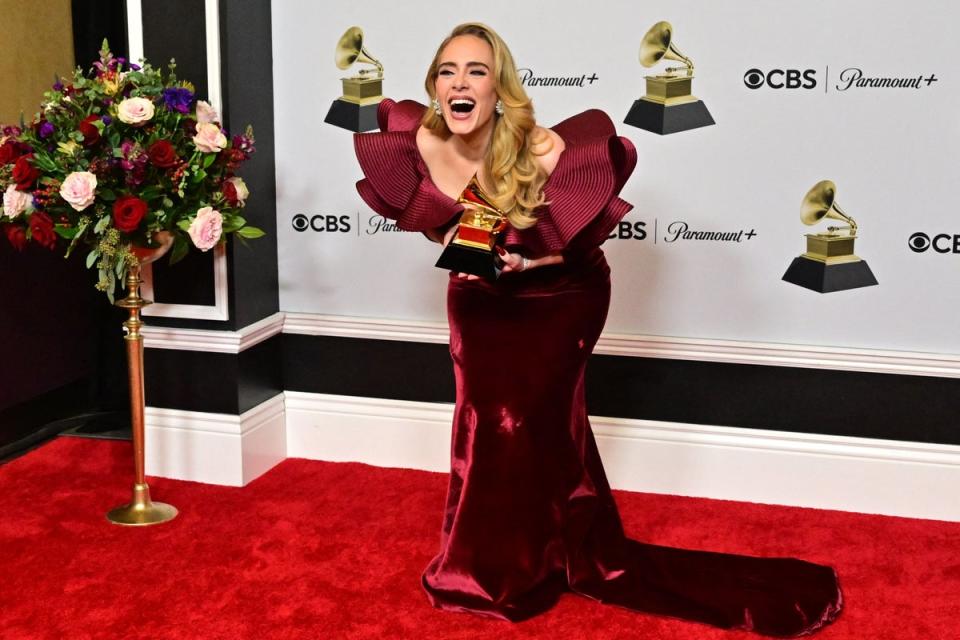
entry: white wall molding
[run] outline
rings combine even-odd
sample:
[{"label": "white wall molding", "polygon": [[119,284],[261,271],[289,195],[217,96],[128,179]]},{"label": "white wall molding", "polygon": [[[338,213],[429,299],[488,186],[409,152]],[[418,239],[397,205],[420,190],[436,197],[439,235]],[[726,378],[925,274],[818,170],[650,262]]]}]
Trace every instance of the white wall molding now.
[{"label": "white wall molding", "polygon": [[[213,248],[214,305],[198,305],[155,302],[141,310],[144,316],[215,320],[229,320],[229,290],[226,248],[222,243]],[[152,264],[147,264],[142,267],[141,274],[142,278],[141,295],[146,299],[151,300],[155,298],[152,282]]]},{"label": "white wall molding", "polygon": [[[603,333],[595,349],[595,353],[609,355],[807,368],[956,378],[960,376],[960,355],[924,353],[807,345],[794,345],[757,342],[702,339]],[[446,322],[409,321],[287,312],[283,333],[436,343],[447,343],[449,334]]]},{"label": "white wall molding", "polygon": [[145,348],[169,349],[191,351],[199,351],[221,353],[239,353],[282,332],[284,322],[284,313],[278,312],[253,324],[247,326],[237,331],[203,330],[151,326],[147,323],[142,329]]},{"label": "white wall molding", "polygon": [[273,398],[239,415],[196,412],[152,407],[146,407],[145,418],[146,458],[146,471],[148,475],[232,486],[244,486],[286,458],[284,399],[281,393]]},{"label": "white wall molding", "polygon": [[205,27],[207,71],[207,101],[223,118],[221,66],[220,33],[219,0],[205,0]]},{"label": "white wall molding", "polygon": [[[591,421],[610,482],[617,489],[913,517],[960,521],[960,505],[952,488],[960,485],[960,447],[955,446],[613,418],[591,417]],[[375,465],[441,471],[448,470],[449,436],[453,405],[287,392],[286,396],[287,448],[288,456],[337,461],[357,461]]]},{"label": "white wall molding", "polygon": [[[820,369],[955,378],[960,378],[960,355],[909,352],[818,346],[603,333],[594,353],[609,355]],[[448,328],[445,322],[408,321],[373,318],[361,318],[290,312],[280,312],[236,332],[145,326],[145,347],[230,353],[237,353],[277,333],[430,343],[448,343]]]},{"label": "white wall molding", "polygon": [[142,7],[141,0],[126,0],[126,7],[128,47],[128,59],[134,63],[139,63],[144,57]]},{"label": "white wall molding", "polygon": [[[921,518],[960,521],[960,505],[952,488],[960,485],[960,446],[600,417],[590,418],[610,483],[616,489]],[[238,416],[146,407],[147,475],[243,487],[287,457],[334,461],[354,461],[380,466],[447,472],[453,405],[293,392],[288,391]]]},{"label": "white wall molding", "polygon": [[[228,298],[229,294],[226,247],[222,244],[215,247],[213,255],[214,305],[197,305],[156,302],[142,310],[143,316],[183,318],[211,320],[229,320]],[[219,0],[204,0],[208,101],[222,116],[222,94],[219,7]],[[142,0],[126,0],[129,60],[137,63],[144,58],[143,17]],[[145,299],[153,300],[152,265],[143,265],[141,272],[142,281],[141,294]],[[166,61],[152,61],[156,64]]]},{"label": "white wall molding", "polygon": [[449,471],[450,433],[453,405],[444,404],[284,391],[287,414],[287,450],[290,457],[335,461],[359,461],[379,466],[411,468],[442,472]]},{"label": "white wall molding", "polygon": [[283,332],[291,334],[333,336],[430,343],[449,343],[449,330],[446,322],[415,321],[326,315],[306,313],[287,312]]}]

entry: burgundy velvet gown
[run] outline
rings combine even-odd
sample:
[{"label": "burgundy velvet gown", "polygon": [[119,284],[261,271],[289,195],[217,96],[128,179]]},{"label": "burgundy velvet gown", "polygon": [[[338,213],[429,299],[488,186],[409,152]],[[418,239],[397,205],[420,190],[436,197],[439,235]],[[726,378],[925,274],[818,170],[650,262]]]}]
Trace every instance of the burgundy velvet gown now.
[{"label": "burgundy velvet gown", "polygon": [[[617,196],[636,163],[636,153],[630,141],[617,137],[611,120],[600,111],[587,111],[552,128],[567,144],[544,190],[548,204],[539,211],[536,227],[521,232],[510,228],[504,241],[508,249],[533,257],[560,250],[565,263],[502,276],[496,283],[450,278],[448,293],[448,315],[457,393],[453,427],[451,470],[439,552],[424,571],[422,583],[433,606],[518,621],[550,608],[565,590],[639,611],[790,638],[815,632],[838,616],[843,600],[834,569],[791,558],[759,558],[663,547],[632,540],[625,536],[588,421],[584,395],[584,367],[604,325],[610,297],[609,269],[599,246],[631,206]],[[370,207],[408,230],[419,231],[447,224],[462,208],[434,186],[416,146],[415,133],[424,107],[414,102],[383,101],[379,111],[381,133],[357,134],[354,145],[365,177],[357,188]]]}]

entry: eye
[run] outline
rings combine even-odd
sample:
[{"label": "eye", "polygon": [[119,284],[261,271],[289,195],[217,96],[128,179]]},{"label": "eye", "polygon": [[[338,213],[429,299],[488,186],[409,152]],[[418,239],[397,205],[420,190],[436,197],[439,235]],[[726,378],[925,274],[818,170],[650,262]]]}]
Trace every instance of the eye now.
[{"label": "eye", "polygon": [[471,75],[478,76],[486,76],[487,74],[486,70],[482,69],[475,69],[471,71]]},{"label": "eye", "polygon": [[438,72],[438,76],[449,76],[453,75],[453,71],[449,69],[442,69]]}]

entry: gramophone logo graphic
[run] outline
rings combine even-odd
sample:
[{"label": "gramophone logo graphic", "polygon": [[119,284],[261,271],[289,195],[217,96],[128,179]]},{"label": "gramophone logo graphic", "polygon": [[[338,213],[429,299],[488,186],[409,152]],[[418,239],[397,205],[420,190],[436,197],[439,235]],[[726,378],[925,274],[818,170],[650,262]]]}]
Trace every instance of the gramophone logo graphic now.
[{"label": "gramophone logo graphic", "polygon": [[813,225],[825,218],[846,222],[844,226],[829,226],[826,233],[807,234],[807,251],[792,261],[782,280],[822,293],[846,290],[879,284],[866,262],[854,254],[854,243],[857,236],[857,223],[839,207],[836,201],[836,186],[831,180],[822,180],[815,185],[806,193],[801,206],[801,221],[807,225]]},{"label": "gramophone logo graphic", "polygon": [[382,97],[383,66],[363,46],[363,30],[355,26],[348,29],[337,43],[335,54],[335,62],[338,69],[345,70],[357,62],[374,66],[375,68],[362,68],[354,76],[342,78],[343,95],[333,102],[325,118],[325,122],[355,132],[363,132],[377,129],[377,109]]},{"label": "gramophone logo graphic", "polygon": [[640,51],[640,63],[648,69],[662,60],[682,62],[683,66],[666,68],[662,74],[646,77],[646,95],[635,101],[626,118],[624,123],[663,135],[716,124],[703,102],[691,95],[694,66],[692,60],[680,52],[673,41],[673,27],[668,21],[660,21],[649,29],[642,41]]}]

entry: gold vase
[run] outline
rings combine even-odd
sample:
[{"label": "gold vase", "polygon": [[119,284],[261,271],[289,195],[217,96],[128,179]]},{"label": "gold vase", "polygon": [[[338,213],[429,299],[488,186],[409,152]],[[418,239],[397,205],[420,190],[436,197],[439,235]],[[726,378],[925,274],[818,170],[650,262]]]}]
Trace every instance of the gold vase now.
[{"label": "gold vase", "polygon": [[152,302],[140,298],[139,291],[141,266],[158,260],[172,248],[174,237],[171,232],[161,231],[152,236],[153,246],[131,248],[131,252],[138,258],[138,263],[128,268],[126,279],[127,297],[116,301],[116,306],[129,310],[129,318],[123,323],[126,333],[124,338],[127,352],[132,434],[134,453],[135,480],[131,502],[107,512],[106,518],[112,523],[130,526],[143,526],[162,523],[173,519],[178,513],[176,508],[168,504],[153,502],[145,478],[144,414],[145,408],[143,358],[143,345],[141,309]]}]

